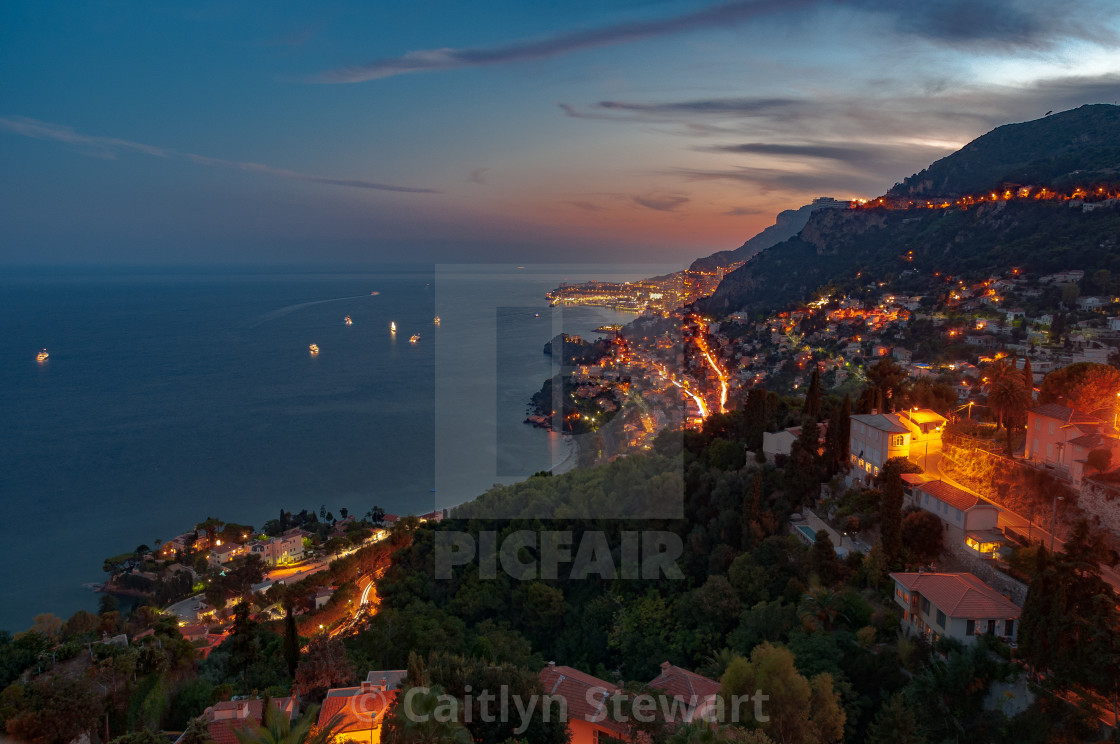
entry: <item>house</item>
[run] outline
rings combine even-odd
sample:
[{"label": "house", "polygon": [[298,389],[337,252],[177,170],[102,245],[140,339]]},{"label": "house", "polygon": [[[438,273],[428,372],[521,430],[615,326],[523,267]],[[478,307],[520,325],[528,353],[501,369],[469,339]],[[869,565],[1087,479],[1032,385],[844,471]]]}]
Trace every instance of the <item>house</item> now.
[{"label": "house", "polygon": [[317,610],[322,608],[329,602],[335,591],[335,587],[320,587],[316,592],[314,596],[314,608]]},{"label": "house", "polygon": [[[234,700],[217,703],[205,709],[203,715],[206,720],[210,740],[217,744],[240,744],[235,732],[254,729],[262,725],[264,701],[260,699]],[[294,718],[299,705],[299,698],[295,696],[271,698],[270,702],[275,710],[290,720]],[[183,739],[181,734],[176,744]]]},{"label": "house", "polygon": [[[799,439],[802,433],[802,426],[788,428],[777,432],[763,432],[763,452],[768,462],[773,464],[779,455],[789,456],[792,450],[793,443]],[[818,425],[818,445],[824,447],[828,422],[823,422]]]},{"label": "house", "polygon": [[979,496],[940,480],[931,480],[917,474],[905,474],[901,477],[906,485],[905,505],[917,507],[936,515],[942,521],[944,536],[944,545],[963,545],[982,557],[991,557],[999,551],[1005,541],[1004,533],[997,527],[999,508]]},{"label": "house", "polygon": [[180,633],[184,639],[192,643],[198,641],[205,640],[209,632],[208,625],[193,623],[180,626],[179,629]]},{"label": "house", "polygon": [[251,548],[251,553],[260,556],[265,564],[271,566],[295,562],[303,558],[303,538],[297,534],[286,534],[263,541],[256,541]]},{"label": "house", "polygon": [[895,583],[895,601],[904,610],[903,631],[936,640],[943,636],[953,638],[971,646],[981,634],[996,635],[1008,640],[1015,640],[1020,608],[1005,597],[991,589],[971,573],[919,573],[890,573]]},{"label": "house", "polygon": [[948,420],[933,410],[922,408],[915,408],[907,410],[900,411],[898,415],[902,423],[911,430],[911,445],[921,445],[931,442],[940,443],[942,429]]},{"label": "house", "polygon": [[909,364],[912,360],[912,351],[902,347],[894,347],[891,352],[892,358],[903,364]]},{"label": "house", "polygon": [[228,542],[224,543],[218,540],[218,543],[210,552],[208,556],[208,562],[214,565],[220,565],[230,562],[235,558],[246,555],[251,551],[248,546]]},{"label": "house", "polygon": [[376,744],[380,743],[384,720],[396,698],[398,688],[406,673],[404,670],[369,672],[366,680],[356,687],[330,689],[321,707],[317,726],[322,727],[334,717],[339,718],[336,739],[356,742],[360,744]]},{"label": "house", "polygon": [[1084,277],[1084,270],[1068,270],[1044,276],[1039,279],[1040,283],[1071,284],[1080,282]]},{"label": "house", "polygon": [[1107,433],[1102,430],[1106,424],[1097,416],[1089,414],[1055,403],[1049,403],[1030,409],[1028,415],[1025,457],[1034,463],[1053,469],[1061,476],[1067,478],[1076,486],[1080,485],[1085,474],[1085,467],[1088,453],[1095,449],[1106,449],[1112,452],[1114,462],[1120,452],[1120,440],[1116,439],[1111,429]]},{"label": "house", "polygon": [[566,666],[558,666],[552,661],[538,674],[546,696],[564,700],[568,727],[571,735],[570,744],[610,744],[627,741],[629,732],[627,723],[610,720],[609,700],[611,696],[623,692],[618,686]]},{"label": "house", "polygon": [[[882,414],[874,413],[853,415],[851,419],[849,447],[849,458],[853,473],[851,481],[861,478],[869,484],[872,477],[877,477],[886,461],[895,457],[909,457],[911,430],[897,414]],[[854,475],[858,471],[863,471],[858,475]]]},{"label": "house", "polygon": [[1076,299],[1076,306],[1082,310],[1096,310],[1111,304],[1111,298],[1099,296],[1087,296]]},{"label": "house", "polygon": [[[690,722],[694,720],[708,720],[717,714],[719,702],[720,683],[685,669],[672,665],[666,660],[660,665],[661,671],[658,676],[649,683],[649,687],[663,691],[682,704],[679,708],[668,707],[670,721]],[[681,715],[672,715],[677,712]]]}]

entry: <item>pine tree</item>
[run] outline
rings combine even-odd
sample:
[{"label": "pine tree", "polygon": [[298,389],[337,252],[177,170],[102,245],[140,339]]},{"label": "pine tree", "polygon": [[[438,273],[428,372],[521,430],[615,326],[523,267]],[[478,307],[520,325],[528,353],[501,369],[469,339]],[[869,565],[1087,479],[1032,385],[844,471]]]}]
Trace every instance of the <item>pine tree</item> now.
[{"label": "pine tree", "polygon": [[1034,383],[1033,374],[1030,358],[1026,357],[1024,363],[1024,370],[1023,368],[1024,380],[1028,392],[1033,400],[1033,387]]}]

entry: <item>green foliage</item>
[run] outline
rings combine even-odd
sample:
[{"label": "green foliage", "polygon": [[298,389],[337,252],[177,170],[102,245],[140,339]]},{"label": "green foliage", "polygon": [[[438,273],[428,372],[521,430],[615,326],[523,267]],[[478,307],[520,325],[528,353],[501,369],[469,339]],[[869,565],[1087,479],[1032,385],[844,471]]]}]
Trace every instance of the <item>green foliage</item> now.
[{"label": "green foliage", "polygon": [[1117,393],[1120,393],[1120,370],[1109,365],[1089,362],[1078,362],[1055,370],[1047,374],[1039,388],[1039,403],[1058,403],[1086,413],[1091,413],[1102,410],[1112,414],[1118,403]]},{"label": "green foliage", "polygon": [[939,556],[943,548],[943,529],[941,520],[935,515],[928,511],[917,509],[908,513],[903,517],[901,525],[901,538],[906,550],[910,552],[918,562],[931,562]]},{"label": "green foliage", "polygon": [[818,675],[809,680],[799,673],[794,665],[794,656],[789,650],[764,643],[754,650],[749,659],[739,658],[731,663],[721,679],[721,695],[728,703],[733,696],[752,695],[761,690],[769,696],[762,710],[768,721],[750,721],[749,726],[759,728],[778,741],[794,741],[807,744],[831,744],[842,739],[846,717],[834,688],[832,677],[826,673]]},{"label": "green foliage", "polygon": [[8,700],[13,704],[11,710],[7,711],[6,731],[18,739],[39,744],[68,744],[80,735],[98,727],[104,708],[104,703],[93,682],[87,679],[56,675],[43,675],[23,686],[17,700]]}]

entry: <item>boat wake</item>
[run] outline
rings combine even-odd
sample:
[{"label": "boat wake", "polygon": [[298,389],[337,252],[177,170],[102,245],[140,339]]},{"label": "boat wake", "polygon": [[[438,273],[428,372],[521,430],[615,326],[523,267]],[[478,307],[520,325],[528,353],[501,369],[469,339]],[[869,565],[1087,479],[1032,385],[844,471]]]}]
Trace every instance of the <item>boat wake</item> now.
[{"label": "boat wake", "polygon": [[294,312],[316,305],[321,304],[348,300],[361,299],[369,295],[360,295],[326,299],[295,304],[277,309],[259,316],[249,323],[247,327],[251,329]]}]

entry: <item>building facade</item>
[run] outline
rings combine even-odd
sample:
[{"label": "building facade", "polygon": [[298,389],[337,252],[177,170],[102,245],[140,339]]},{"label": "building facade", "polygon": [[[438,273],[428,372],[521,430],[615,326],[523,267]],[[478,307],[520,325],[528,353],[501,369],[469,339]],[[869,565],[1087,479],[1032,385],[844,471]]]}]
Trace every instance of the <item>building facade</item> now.
[{"label": "building facade", "polygon": [[895,601],[904,611],[902,625],[905,632],[923,636],[932,642],[942,637],[950,637],[969,645],[975,643],[978,636],[988,634],[1015,641],[1021,609],[1005,597],[991,589],[971,573],[891,573],[891,577],[895,583]]}]

